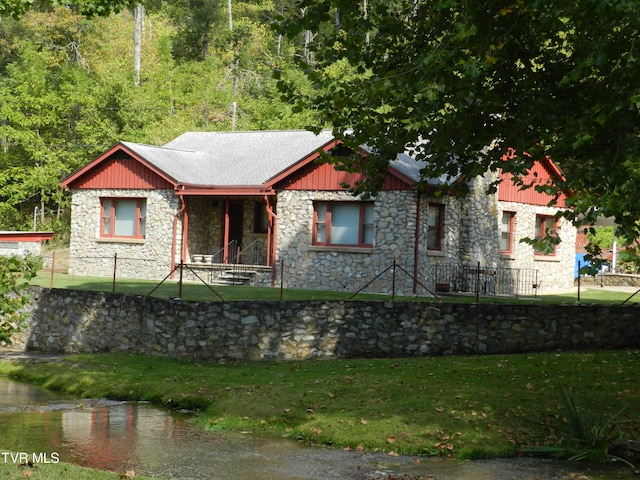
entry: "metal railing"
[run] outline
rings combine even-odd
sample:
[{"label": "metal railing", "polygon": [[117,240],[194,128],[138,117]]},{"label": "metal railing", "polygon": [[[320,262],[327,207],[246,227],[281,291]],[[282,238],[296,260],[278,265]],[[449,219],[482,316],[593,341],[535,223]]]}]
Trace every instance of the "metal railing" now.
[{"label": "metal railing", "polygon": [[[213,255],[211,262],[177,264],[168,277],[181,282],[183,274],[185,283],[196,281],[214,286],[223,275],[232,281],[228,284],[246,284],[298,289],[372,293],[399,295],[437,296],[448,293],[462,293],[480,296],[512,296],[537,294],[542,281],[536,269],[483,267],[479,264],[472,266],[452,264],[435,264],[417,272],[395,263],[370,275],[356,271],[349,273],[347,269],[330,265],[322,271],[300,264],[289,264],[278,262],[270,267],[253,268],[257,265],[264,265],[264,252],[259,242],[254,242],[241,251],[236,250],[237,242],[231,242],[227,247],[227,255],[234,263],[223,263],[224,249]],[[115,255],[107,256],[85,256],[74,259],[82,265],[91,265],[101,271],[101,276],[110,277],[114,292],[117,279],[142,279],[149,273],[146,259]],[[49,277],[49,285],[52,287],[55,274],[67,274],[66,264],[63,269],[53,253],[49,256],[43,256],[44,266],[42,274]],[[78,275],[77,269],[71,276]],[[165,275],[170,269],[160,275]]]},{"label": "metal railing", "polygon": [[539,286],[538,271],[534,269],[514,268],[482,267],[479,263],[475,266],[468,266],[453,264],[442,264],[433,266],[433,278],[432,283],[436,292],[448,292],[477,293],[483,295],[535,295]]}]

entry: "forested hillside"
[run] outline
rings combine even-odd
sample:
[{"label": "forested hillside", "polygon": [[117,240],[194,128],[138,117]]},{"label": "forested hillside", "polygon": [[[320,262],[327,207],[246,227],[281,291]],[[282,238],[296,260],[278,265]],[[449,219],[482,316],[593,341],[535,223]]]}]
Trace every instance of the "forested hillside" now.
[{"label": "forested hillside", "polygon": [[20,18],[1,17],[0,29],[0,230],[32,229],[35,211],[39,229],[52,229],[64,235],[69,223],[69,196],[59,188],[60,180],[120,140],[161,145],[185,131],[216,131],[303,128],[314,123],[311,112],[296,111],[279,97],[273,73],[276,69],[296,87],[305,90],[304,77],[295,63],[296,57],[303,54],[304,43],[280,38],[270,27],[270,21],[287,8],[286,0],[206,1],[171,0],[152,4],[105,17],[84,17],[67,8],[33,8]]},{"label": "forested hillside", "polygon": [[[40,215],[40,227],[62,231],[68,223],[68,197],[57,187],[62,178],[119,140],[161,144],[186,131],[315,128],[329,126],[354,150],[366,142],[371,154],[340,159],[343,168],[364,172],[366,180],[353,188],[368,193],[375,192],[390,160],[409,147],[416,158],[427,161],[421,178],[472,178],[487,171],[500,169],[520,178],[538,157],[550,156],[567,177],[543,188],[548,194],[567,197],[572,208],[563,214],[576,224],[592,225],[599,216],[614,217],[618,234],[633,242],[640,238],[640,98],[637,41],[640,30],[640,3],[635,0],[514,1],[404,0],[146,0],[143,7],[130,0],[0,0],[0,229],[31,228],[36,207]],[[451,184],[464,194],[465,181]]]}]

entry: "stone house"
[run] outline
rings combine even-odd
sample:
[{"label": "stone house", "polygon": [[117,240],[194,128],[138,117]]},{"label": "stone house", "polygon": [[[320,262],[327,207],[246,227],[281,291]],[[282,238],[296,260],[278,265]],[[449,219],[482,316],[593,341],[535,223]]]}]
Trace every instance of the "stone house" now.
[{"label": "stone house", "polygon": [[[553,289],[572,286],[576,231],[569,221],[554,216],[559,208],[547,206],[550,198],[534,189],[520,190],[505,176],[496,193],[486,194],[486,186],[499,175],[489,173],[472,181],[470,195],[462,199],[447,194],[439,180],[429,181],[426,190],[416,189],[421,164],[405,154],[391,161],[382,190],[373,198],[354,197],[342,185],[357,182],[359,174],[336,170],[332,164],[320,161],[321,153],[341,155],[341,144],[328,130],[317,134],[305,131],[187,132],[161,147],[121,141],[61,183],[72,192],[72,213],[70,274],[111,277],[116,264],[118,277],[160,279],[179,276],[189,281],[233,281],[257,285],[354,291],[370,282],[366,290],[408,294],[472,289],[471,283],[489,293],[527,293],[525,288]],[[519,240],[549,230],[562,239],[552,252],[539,252]],[[546,183],[561,173],[549,159],[536,163],[529,175]]]}]

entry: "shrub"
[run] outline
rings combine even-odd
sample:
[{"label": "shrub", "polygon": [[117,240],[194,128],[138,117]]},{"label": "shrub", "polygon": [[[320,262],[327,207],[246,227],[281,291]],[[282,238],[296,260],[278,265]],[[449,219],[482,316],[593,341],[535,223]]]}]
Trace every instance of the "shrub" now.
[{"label": "shrub", "polygon": [[41,259],[31,255],[24,257],[13,256],[9,257],[0,256],[0,344],[11,345],[11,338],[14,333],[20,330],[24,323],[26,313],[20,310],[28,303],[28,296],[24,293],[30,282],[41,266]]}]

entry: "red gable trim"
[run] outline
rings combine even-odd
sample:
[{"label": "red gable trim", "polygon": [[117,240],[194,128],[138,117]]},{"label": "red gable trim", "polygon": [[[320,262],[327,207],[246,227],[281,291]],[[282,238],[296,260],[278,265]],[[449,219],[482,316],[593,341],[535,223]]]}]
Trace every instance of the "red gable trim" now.
[{"label": "red gable trim", "polygon": [[150,164],[144,159],[120,143],[114,146],[81,169],[71,175],[61,182],[62,188],[99,189],[113,189],[117,188],[140,189],[175,189],[177,185],[176,181]]},{"label": "red gable trim", "polygon": [[[541,160],[536,160],[525,176],[519,177],[524,185],[530,185],[532,186],[524,189],[513,182],[514,175],[501,171],[500,174],[500,182],[498,192],[498,200],[503,201],[545,206],[549,204],[555,197],[542,192],[537,191],[535,187],[540,186],[553,185],[554,181],[559,179],[564,181],[564,176],[562,172],[559,168],[548,156]],[[562,194],[557,198],[556,207],[566,208],[566,195]],[[505,159],[512,158],[516,154],[512,149],[505,155]]]},{"label": "red gable trim", "polygon": [[[363,180],[364,174],[357,172],[353,173],[337,170],[332,163],[313,163],[321,157],[319,150],[311,153],[301,160],[265,183],[265,189],[306,190],[346,190],[341,184],[355,185],[358,180]],[[412,179],[390,167],[384,183],[383,190],[405,190],[411,188],[415,183]],[[321,147],[322,152],[327,152],[343,143],[339,140],[335,139]],[[366,156],[366,152],[361,149],[360,154]]]}]

